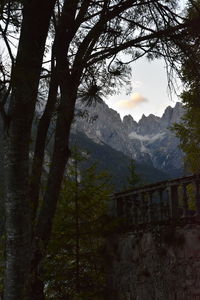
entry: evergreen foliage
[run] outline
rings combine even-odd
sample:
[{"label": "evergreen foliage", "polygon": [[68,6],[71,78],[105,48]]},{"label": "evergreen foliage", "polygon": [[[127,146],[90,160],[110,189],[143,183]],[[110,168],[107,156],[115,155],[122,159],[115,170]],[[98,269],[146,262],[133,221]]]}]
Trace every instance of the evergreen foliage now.
[{"label": "evergreen foliage", "polygon": [[139,176],[136,172],[136,167],[135,162],[132,158],[130,161],[130,165],[128,167],[129,173],[127,178],[127,182],[128,184],[127,188],[133,188],[137,186],[140,182],[140,178]]},{"label": "evergreen foliage", "polygon": [[[196,173],[200,173],[200,128],[199,124],[200,116],[200,87],[199,83],[200,73],[200,32],[194,28],[190,31],[190,41],[187,40],[187,51],[191,51],[189,56],[185,55],[182,59],[182,79],[185,86],[185,89],[181,96],[183,102],[185,107],[186,111],[181,124],[175,124],[173,128],[180,139],[181,142],[180,145],[185,154],[185,158],[186,168],[191,172]],[[188,10],[187,12],[189,18],[197,17],[200,13],[200,1],[197,0],[188,6]]]},{"label": "evergreen foliage", "polygon": [[75,155],[69,164],[68,171],[63,184],[60,200],[57,209],[53,229],[52,236],[44,266],[45,271],[46,293],[48,299],[97,299],[102,299],[105,286],[104,263],[104,259],[103,250],[105,246],[105,240],[103,234],[106,228],[107,219],[106,215],[108,207],[109,196],[112,191],[109,181],[109,177],[105,172],[97,173],[96,166],[97,165],[93,164],[85,168],[81,168],[81,163],[86,160],[75,150]]}]

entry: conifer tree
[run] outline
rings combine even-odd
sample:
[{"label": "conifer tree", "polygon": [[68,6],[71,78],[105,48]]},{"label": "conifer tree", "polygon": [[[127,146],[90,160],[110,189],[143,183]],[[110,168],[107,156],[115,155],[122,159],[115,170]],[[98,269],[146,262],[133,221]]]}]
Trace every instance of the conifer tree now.
[{"label": "conifer tree", "polygon": [[44,264],[45,272],[44,278],[47,284],[46,293],[48,299],[77,299],[102,299],[105,286],[104,264],[104,260],[102,251],[105,243],[104,234],[107,219],[106,216],[111,188],[109,182],[109,177],[105,172],[98,173],[95,164],[91,164],[87,167],[83,165],[86,159],[81,155],[76,150],[69,164],[67,174],[65,178],[58,207],[57,208],[51,241],[49,246],[46,260]]},{"label": "conifer tree", "polygon": [[[183,38],[183,44],[187,45],[187,51],[189,52],[189,56],[185,55],[182,56],[182,79],[184,86],[184,90],[181,96],[185,109],[185,113],[183,118],[181,124],[175,124],[173,128],[180,139],[180,146],[185,154],[185,158],[186,168],[191,172],[196,173],[200,173],[200,128],[199,124],[200,116],[200,87],[199,83],[200,75],[200,35],[199,30],[194,29],[190,31],[190,39],[185,42]],[[200,1],[198,0],[192,2],[188,7],[188,18],[192,18],[200,14]]]},{"label": "conifer tree", "polygon": [[134,159],[131,159],[130,162],[130,164],[128,168],[129,169],[129,173],[127,179],[127,188],[133,188],[137,186],[140,182],[140,178],[138,174],[136,172],[136,168]]}]

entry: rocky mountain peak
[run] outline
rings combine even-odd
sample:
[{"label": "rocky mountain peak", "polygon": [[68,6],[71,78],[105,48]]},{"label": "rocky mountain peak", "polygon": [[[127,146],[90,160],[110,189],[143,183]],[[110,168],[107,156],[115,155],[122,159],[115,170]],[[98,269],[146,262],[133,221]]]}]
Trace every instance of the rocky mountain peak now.
[{"label": "rocky mountain peak", "polygon": [[133,118],[131,115],[126,115],[125,117],[124,115],[123,122],[122,120],[123,125],[126,129],[128,133],[128,134],[134,130],[135,131],[137,130],[138,124]]},{"label": "rocky mountain peak", "polygon": [[168,106],[165,110],[163,115],[161,119],[162,127],[162,128],[166,128],[170,127],[173,123],[177,123],[180,122],[181,118],[182,117],[184,113],[184,109],[182,103],[178,101],[173,109],[171,106]]},{"label": "rocky mountain peak", "polygon": [[174,132],[170,132],[170,128],[174,122],[179,123],[184,112],[183,107],[181,103],[177,103],[174,108],[170,107],[167,107],[162,117],[159,117],[152,114],[148,116],[143,115],[138,124],[131,115],[127,115],[121,120],[120,115],[114,110],[110,108],[104,103],[98,103],[94,105],[84,108],[82,104],[81,105],[82,109],[87,109],[89,116],[99,116],[93,120],[92,124],[86,119],[77,119],[73,127],[73,130],[85,133],[88,137],[97,143],[103,143],[134,158],[136,161],[153,165],[155,167],[163,171],[173,173],[176,177],[179,174],[177,170],[181,170],[183,166],[182,154],[179,148],[179,140],[175,137]]},{"label": "rocky mountain peak", "polygon": [[123,122],[125,126],[127,124],[125,123],[130,123],[135,122],[132,116],[130,115],[126,115],[125,117],[124,115]]},{"label": "rocky mountain peak", "polygon": [[138,125],[138,133],[144,135],[149,134],[151,134],[156,133],[160,126],[160,118],[152,114],[151,114],[148,116],[146,116],[143,114],[141,119],[139,120]]}]

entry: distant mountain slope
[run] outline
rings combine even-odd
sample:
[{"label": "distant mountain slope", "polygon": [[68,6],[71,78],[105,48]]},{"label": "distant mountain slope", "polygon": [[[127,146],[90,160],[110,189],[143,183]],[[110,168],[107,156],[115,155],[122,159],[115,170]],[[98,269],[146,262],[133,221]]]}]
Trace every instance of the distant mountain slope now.
[{"label": "distant mountain slope", "polygon": [[73,126],[73,132],[82,132],[95,142],[99,144],[103,143],[108,145],[114,149],[122,152],[126,155],[134,158],[137,162],[147,164],[160,170],[170,174],[170,177],[182,176],[183,172],[183,154],[179,148],[179,141],[174,134],[169,128],[176,122],[180,122],[182,116],[184,112],[183,107],[181,103],[176,103],[175,108],[167,107],[162,117],[157,117],[152,114],[148,116],[143,115],[140,121],[137,124],[130,115],[126,116],[121,120],[120,116],[117,112],[110,108],[102,101],[101,102],[85,108],[79,101],[77,108],[82,111],[87,110],[87,118],[77,118],[77,119]]},{"label": "distant mountain slope", "polygon": [[[81,132],[76,133],[71,135],[71,144],[75,144],[79,146],[82,150],[88,151],[90,157],[89,161],[96,162],[98,163],[98,169],[106,171],[113,176],[112,182],[115,186],[116,190],[120,190],[124,188],[127,182],[128,171],[128,167],[130,164],[130,158],[121,152],[114,149],[106,144],[100,144],[96,143],[91,139]],[[154,167],[147,164],[136,162],[136,171],[140,176],[143,183],[149,183],[167,179],[171,176],[163,172],[154,168]]]}]

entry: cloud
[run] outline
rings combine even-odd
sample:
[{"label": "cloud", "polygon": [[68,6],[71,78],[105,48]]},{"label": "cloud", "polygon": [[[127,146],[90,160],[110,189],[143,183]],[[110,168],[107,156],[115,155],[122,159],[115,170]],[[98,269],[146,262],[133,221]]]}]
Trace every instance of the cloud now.
[{"label": "cloud", "polygon": [[131,109],[135,107],[144,102],[145,102],[149,101],[139,93],[133,93],[131,96],[131,98],[126,100],[121,100],[116,103],[117,106],[121,108],[130,109]]}]

